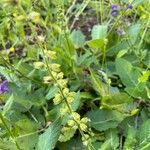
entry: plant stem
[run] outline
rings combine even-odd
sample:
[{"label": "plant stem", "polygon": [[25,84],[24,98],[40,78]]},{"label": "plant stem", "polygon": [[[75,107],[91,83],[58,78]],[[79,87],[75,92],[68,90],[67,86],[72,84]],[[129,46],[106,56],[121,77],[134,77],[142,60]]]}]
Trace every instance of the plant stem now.
[{"label": "plant stem", "polygon": [[22,150],[21,149],[15,138],[15,137],[7,125],[7,123],[6,123],[4,118],[1,112],[0,113],[0,118],[2,122],[9,134],[13,140],[18,150]]},{"label": "plant stem", "polygon": [[[46,45],[44,45],[44,48],[43,50],[43,46],[39,43],[39,45],[42,51],[46,66],[49,74],[57,85],[61,95],[62,95],[63,98],[66,104],[71,115],[73,114],[73,112],[70,105],[69,104],[66,97],[65,96],[61,87],[53,75],[51,69],[50,70],[48,59],[47,59],[44,51],[45,48],[46,51],[47,49]],[[80,127],[80,125],[73,117],[73,119],[76,123],[80,132],[82,136],[86,139],[86,138],[83,132]],[[93,147],[92,144],[89,146]],[[90,150],[91,150],[89,147],[87,148]]]}]

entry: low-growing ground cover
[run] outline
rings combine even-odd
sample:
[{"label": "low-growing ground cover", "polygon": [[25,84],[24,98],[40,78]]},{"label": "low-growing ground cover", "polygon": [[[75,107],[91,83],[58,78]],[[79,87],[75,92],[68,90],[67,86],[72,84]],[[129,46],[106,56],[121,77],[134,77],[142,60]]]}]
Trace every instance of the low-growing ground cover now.
[{"label": "low-growing ground cover", "polygon": [[1,0],[0,3],[0,150],[106,150],[150,150],[150,84],[149,80],[150,76],[150,34],[149,30],[150,22],[150,0],[57,0],[53,1],[49,0]]}]

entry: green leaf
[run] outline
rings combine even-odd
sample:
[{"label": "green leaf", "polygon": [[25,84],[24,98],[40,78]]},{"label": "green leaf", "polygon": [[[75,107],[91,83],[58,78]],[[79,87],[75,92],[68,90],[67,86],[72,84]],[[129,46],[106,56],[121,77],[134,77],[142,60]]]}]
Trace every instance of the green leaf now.
[{"label": "green leaf", "polygon": [[133,45],[134,45],[137,39],[140,32],[141,26],[141,24],[135,24],[131,26],[128,31],[129,39],[132,44]]},{"label": "green leaf", "polygon": [[19,120],[19,121],[15,123],[16,127],[15,129],[15,133],[18,133],[19,135],[17,139],[18,142],[20,146],[23,150],[29,150],[33,149],[36,145],[38,140],[38,133],[36,132],[38,129],[38,124],[35,123],[28,119],[22,119],[24,120]]},{"label": "green leaf", "polygon": [[76,150],[84,150],[85,148],[85,147],[82,143],[81,139],[77,138],[73,139],[72,139],[66,142],[61,142],[63,143],[58,144],[58,148],[61,150],[72,150],[74,148]]},{"label": "green leaf", "polygon": [[136,139],[136,129],[131,126],[129,126],[128,129],[126,139],[124,145],[124,149],[127,150],[135,149],[135,145],[137,140]]},{"label": "green leaf", "polygon": [[104,42],[106,42],[105,39],[93,39],[95,40],[91,40],[87,42],[87,45],[91,48],[95,48],[95,49],[99,48],[103,48],[106,43]]},{"label": "green leaf", "polygon": [[140,127],[137,133],[137,137],[138,149],[143,150],[149,150],[150,148],[150,119],[147,120],[146,119]]},{"label": "green leaf", "polygon": [[46,95],[46,99],[49,100],[55,96],[55,93],[57,93],[59,89],[58,88],[57,86],[52,86],[48,89],[48,93]]},{"label": "green leaf", "polygon": [[126,49],[122,49],[124,50],[119,51],[117,55],[117,58],[120,58],[125,55],[128,51]]},{"label": "green leaf", "polygon": [[118,58],[115,63],[117,72],[119,75],[121,79],[121,80],[125,86],[130,87],[136,87],[138,83],[138,80],[141,75],[140,71],[132,66],[131,63],[126,60],[122,58]]},{"label": "green leaf", "polygon": [[142,83],[147,81],[149,79],[150,75],[150,71],[147,71],[143,72],[143,74],[139,79],[140,84],[142,81]]},{"label": "green leaf", "polygon": [[10,69],[8,69],[2,66],[0,66],[0,75],[3,75],[6,79],[10,81],[12,77],[13,79],[15,76]]},{"label": "green leaf", "polygon": [[107,35],[107,26],[105,25],[95,25],[94,27],[93,25],[92,32],[92,36],[91,34],[92,38],[93,39],[102,39],[106,37]]},{"label": "green leaf", "polygon": [[91,76],[93,84],[94,89],[102,96],[106,95],[106,90],[105,92],[104,85],[103,84],[94,72],[95,71],[93,71],[90,69]]},{"label": "green leaf", "polygon": [[106,150],[107,149],[116,150],[119,145],[119,139],[118,134],[116,129],[110,129],[105,132],[106,140],[101,146],[101,149],[99,150]]},{"label": "green leaf", "polygon": [[117,127],[120,122],[124,119],[124,116],[120,113],[116,111],[112,110],[104,109],[97,109],[99,110],[94,110],[87,113],[87,117],[89,117],[91,121],[90,123],[91,127],[95,128],[96,130],[103,131],[108,129]]},{"label": "green leaf", "polygon": [[52,150],[54,147],[59,137],[60,133],[61,125],[61,121],[59,117],[57,120],[55,120],[43,134],[39,136],[39,142],[38,140],[37,150]]},{"label": "green leaf", "polygon": [[85,37],[83,33],[79,30],[74,30],[71,34],[71,38],[76,48],[83,47],[85,42]]},{"label": "green leaf", "polygon": [[101,108],[104,108],[116,110],[123,113],[127,115],[132,115],[130,114],[136,107],[137,106],[133,103],[133,99],[130,96],[125,93],[121,92],[123,93],[117,93],[112,95],[106,96],[103,97],[101,101]]}]

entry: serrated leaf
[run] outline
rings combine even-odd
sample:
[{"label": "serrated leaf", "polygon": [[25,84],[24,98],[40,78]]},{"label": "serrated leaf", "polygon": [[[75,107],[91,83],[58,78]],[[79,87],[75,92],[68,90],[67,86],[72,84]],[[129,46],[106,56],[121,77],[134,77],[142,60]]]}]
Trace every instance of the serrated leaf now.
[{"label": "serrated leaf", "polygon": [[39,142],[38,140],[37,150],[52,150],[54,147],[59,137],[60,133],[61,125],[61,121],[59,117],[58,119],[54,121],[44,133],[39,136]]},{"label": "serrated leaf", "polygon": [[145,119],[145,123],[144,121],[143,123],[140,127],[137,133],[137,137],[138,149],[143,150],[149,150],[150,148],[150,119],[146,120]]},{"label": "serrated leaf", "polygon": [[124,115],[122,115],[122,114],[118,112],[113,110],[103,109],[97,109],[99,110],[94,110],[87,113],[87,117],[90,118],[91,122],[90,123],[91,127],[95,128],[96,130],[103,131],[108,129],[117,127],[118,124],[124,119]]},{"label": "serrated leaf", "polygon": [[133,100],[130,96],[125,93],[121,92],[123,93],[117,93],[112,95],[106,96],[103,97],[101,101],[101,107],[104,108],[116,110],[123,113],[127,115],[130,115],[130,113],[133,115],[131,112],[136,108],[136,106],[133,102]]}]

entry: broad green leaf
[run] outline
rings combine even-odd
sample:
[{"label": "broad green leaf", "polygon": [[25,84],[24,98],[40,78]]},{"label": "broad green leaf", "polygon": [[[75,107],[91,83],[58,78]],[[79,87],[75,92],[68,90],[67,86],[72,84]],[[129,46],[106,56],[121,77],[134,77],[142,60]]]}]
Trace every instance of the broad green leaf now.
[{"label": "broad green leaf", "polygon": [[71,34],[71,38],[76,48],[78,48],[84,46],[85,41],[85,37],[83,33],[79,30],[74,30]]},{"label": "broad green leaf", "polygon": [[137,106],[133,103],[133,99],[130,96],[125,93],[118,93],[116,94],[111,95],[107,96],[104,96],[101,101],[101,106],[102,108],[106,108],[116,110],[123,113],[127,115],[131,115],[130,114],[136,107]]},{"label": "broad green leaf", "polygon": [[38,90],[34,91],[34,93],[28,96],[30,96],[31,97],[30,102],[33,106],[41,106],[45,104],[46,100],[44,96],[45,90],[45,88],[39,88]]},{"label": "broad green leaf", "polygon": [[128,94],[134,97],[144,97],[142,98],[147,99],[146,88],[145,90],[146,86],[145,83],[140,83],[135,87],[126,87],[125,90]]},{"label": "broad green leaf", "polygon": [[135,24],[131,26],[128,31],[129,39],[132,44],[133,45],[134,45],[139,35],[141,27],[141,24]]},{"label": "broad green leaf", "polygon": [[28,119],[22,119],[24,120],[19,120],[19,121],[15,123],[16,127],[14,132],[17,133],[18,133],[19,136],[16,138],[18,142],[18,143],[23,150],[29,150],[33,149],[36,145],[38,140],[38,133],[36,132],[38,129],[38,124]]},{"label": "broad green leaf", "polygon": [[118,112],[113,110],[103,109],[97,109],[99,110],[94,110],[87,113],[87,117],[90,118],[91,122],[90,123],[91,127],[95,128],[96,130],[103,131],[108,129],[117,127],[120,122],[124,119],[124,115]]},{"label": "broad green leaf", "polygon": [[121,80],[125,86],[130,87],[136,87],[138,83],[138,80],[141,75],[140,71],[138,69],[134,68],[133,67],[131,63],[126,60],[122,58],[118,58],[115,63],[117,72],[121,79]]},{"label": "broad green leaf", "polygon": [[49,127],[50,128],[46,129],[44,133],[39,136],[39,142],[38,140],[37,150],[52,150],[54,147],[59,137],[60,133],[61,125],[61,121],[59,117],[58,119],[53,122]]},{"label": "broad green leaf", "polygon": [[107,35],[107,26],[105,25],[97,25],[93,26],[92,30],[92,34],[91,35],[93,40],[96,39],[102,39],[106,37]]},{"label": "broad green leaf", "polygon": [[106,43],[105,44],[105,39],[93,39],[95,40],[91,40],[87,42],[87,45],[91,48],[98,49],[99,48],[103,48]]}]

